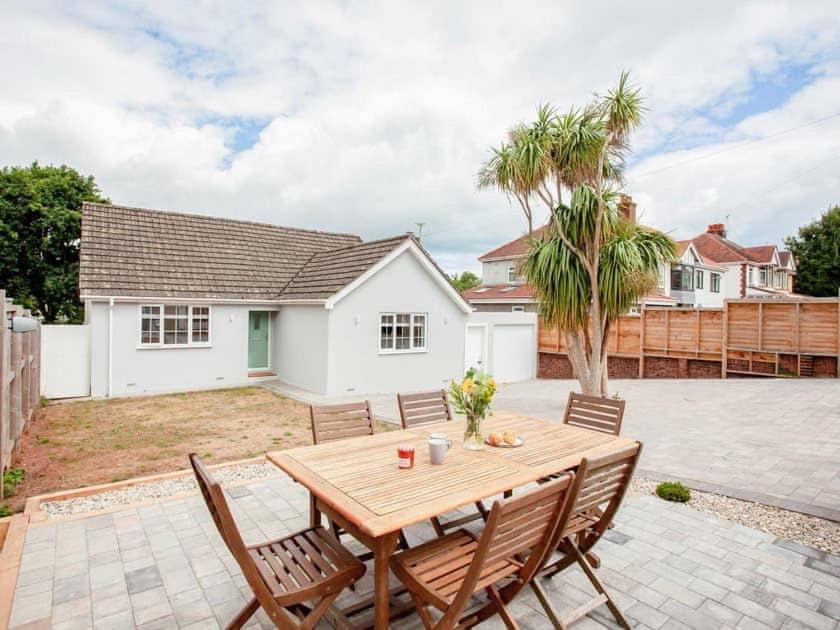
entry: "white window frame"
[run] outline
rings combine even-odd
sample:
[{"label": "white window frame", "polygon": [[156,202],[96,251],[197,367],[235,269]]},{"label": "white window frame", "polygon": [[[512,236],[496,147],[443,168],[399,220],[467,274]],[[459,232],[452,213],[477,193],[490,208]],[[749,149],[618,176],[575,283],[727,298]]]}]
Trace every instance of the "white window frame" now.
[{"label": "white window frame", "polygon": [[[212,306],[204,304],[185,305],[181,304],[151,303],[143,303],[138,306],[139,321],[138,340],[138,348],[145,349],[203,348],[210,347],[212,343]],[[187,317],[187,344],[164,344],[165,333],[164,329],[165,311],[166,306],[188,306]],[[142,339],[142,323],[144,318],[143,307],[158,307],[159,342],[155,343],[144,343]],[[193,308],[207,308],[208,340],[204,342],[193,342]],[[147,315],[144,319],[151,319]]]},{"label": "white window frame", "polygon": [[516,265],[510,265],[507,270],[508,274],[508,283],[513,283],[519,281],[519,276],[516,269]]},{"label": "white window frame", "polygon": [[[423,353],[428,351],[429,339],[429,317],[428,313],[418,312],[381,312],[379,316],[377,332],[377,339],[378,351],[379,355],[400,354]],[[409,348],[401,349],[396,349],[396,339],[397,315],[409,315]],[[382,348],[382,337],[383,317],[392,317],[391,326],[391,332],[392,348]],[[415,322],[417,317],[422,317],[424,320],[423,346],[415,345],[415,337],[414,332]]]},{"label": "white window frame", "polygon": [[[720,293],[721,276],[722,275],[718,273],[712,272],[710,274],[710,292],[715,293]],[[717,280],[717,288],[715,288],[715,280]]]},{"label": "white window frame", "polygon": [[695,290],[703,290],[705,285],[705,277],[704,279],[705,274],[702,269],[695,269],[694,286]]}]

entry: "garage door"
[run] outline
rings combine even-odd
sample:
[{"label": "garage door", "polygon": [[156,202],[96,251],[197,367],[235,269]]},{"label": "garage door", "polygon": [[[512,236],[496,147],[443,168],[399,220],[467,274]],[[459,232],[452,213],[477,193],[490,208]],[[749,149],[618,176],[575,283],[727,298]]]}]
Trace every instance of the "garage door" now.
[{"label": "garage door", "polygon": [[534,325],[495,325],[493,329],[493,374],[498,382],[511,382],[528,380],[534,377],[533,370],[535,358],[534,335]]}]

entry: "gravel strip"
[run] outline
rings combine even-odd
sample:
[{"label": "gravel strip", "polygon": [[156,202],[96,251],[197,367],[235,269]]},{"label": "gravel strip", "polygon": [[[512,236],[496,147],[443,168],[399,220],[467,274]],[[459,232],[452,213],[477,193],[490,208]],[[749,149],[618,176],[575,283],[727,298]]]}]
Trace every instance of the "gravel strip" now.
[{"label": "gravel strip", "polygon": [[[143,483],[97,494],[64,500],[41,503],[41,508],[49,518],[78,514],[100,510],[120,505],[125,505],[197,490],[196,483],[191,473],[182,477]],[[213,478],[224,484],[269,477],[280,473],[276,467],[266,463],[231,466],[212,470]]]},{"label": "gravel strip", "polygon": [[[840,523],[770,506],[691,489],[691,498],[687,505],[696,510],[755,529],[835,555],[840,555]],[[630,490],[644,494],[655,494],[655,488],[659,481],[647,478],[634,478]]]}]

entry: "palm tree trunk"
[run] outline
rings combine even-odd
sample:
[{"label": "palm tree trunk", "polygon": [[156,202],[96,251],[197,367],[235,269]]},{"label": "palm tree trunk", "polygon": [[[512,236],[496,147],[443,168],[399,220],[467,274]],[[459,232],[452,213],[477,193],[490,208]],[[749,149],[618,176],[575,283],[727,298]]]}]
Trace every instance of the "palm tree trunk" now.
[{"label": "palm tree trunk", "polygon": [[583,394],[597,395],[597,389],[592,387],[591,368],[588,364],[586,354],[583,348],[582,336],[580,331],[567,331],[565,334],[568,351],[568,356],[580,385]]}]

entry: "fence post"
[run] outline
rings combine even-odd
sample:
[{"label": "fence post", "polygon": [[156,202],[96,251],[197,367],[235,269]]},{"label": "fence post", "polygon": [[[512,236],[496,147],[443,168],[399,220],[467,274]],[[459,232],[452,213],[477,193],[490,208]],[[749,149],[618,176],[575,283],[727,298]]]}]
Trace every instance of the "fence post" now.
[{"label": "fence post", "polygon": [[[2,322],[0,322],[0,476],[5,470],[7,465],[6,456],[8,447],[9,423],[10,419],[9,406],[10,401],[9,390],[9,333],[7,326],[5,290],[0,289],[0,315],[2,315]],[[0,498],[4,497],[4,484],[0,483]]]},{"label": "fence post", "polygon": [[646,306],[644,300],[641,305],[640,316],[640,338],[639,361],[639,379],[644,378],[645,350],[645,338],[646,316]]},{"label": "fence post", "polygon": [[721,378],[726,380],[727,376],[728,354],[727,350],[728,340],[728,318],[729,300],[725,298],[723,306],[722,322],[721,341]]}]

